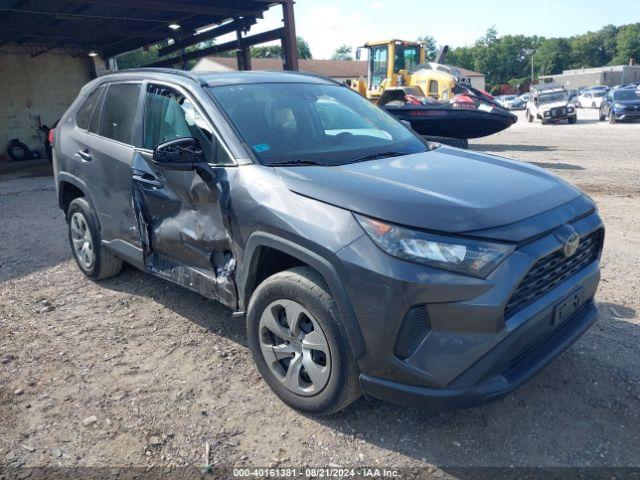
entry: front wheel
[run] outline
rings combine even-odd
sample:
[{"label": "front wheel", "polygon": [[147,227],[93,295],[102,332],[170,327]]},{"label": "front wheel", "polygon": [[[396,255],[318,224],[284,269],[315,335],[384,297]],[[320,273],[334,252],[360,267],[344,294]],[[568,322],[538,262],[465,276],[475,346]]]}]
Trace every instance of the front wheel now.
[{"label": "front wheel", "polygon": [[297,267],[271,276],[259,285],[250,300],[247,315],[247,327],[248,343],[259,372],[271,389],[289,406],[311,414],[324,415],[338,412],[356,400],[361,393],[358,381],[359,371],[346,339],[346,335],[334,300],[321,276],[309,267]]},{"label": "front wheel", "polygon": [[533,115],[527,110],[526,113],[527,122],[532,123],[534,119]]},{"label": "front wheel", "polygon": [[569,117],[568,119],[568,123],[571,124],[575,124],[577,121],[577,117],[573,116],[575,117]]},{"label": "front wheel", "polygon": [[606,117],[603,111],[602,106],[599,110],[599,121],[604,121]]},{"label": "front wheel", "polygon": [[616,119],[615,116],[611,110],[610,110],[608,115],[608,119],[610,124],[614,124],[616,123]]}]

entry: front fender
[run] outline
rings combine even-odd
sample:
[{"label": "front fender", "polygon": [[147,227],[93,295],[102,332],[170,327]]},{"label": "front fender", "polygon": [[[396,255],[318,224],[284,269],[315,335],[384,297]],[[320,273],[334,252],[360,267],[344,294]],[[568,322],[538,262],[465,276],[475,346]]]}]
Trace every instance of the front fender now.
[{"label": "front fender", "polygon": [[356,359],[362,358],[366,350],[364,340],[349,298],[335,266],[325,257],[309,249],[291,241],[266,232],[256,231],[250,235],[245,248],[244,260],[237,271],[237,283],[240,308],[246,308],[250,298],[253,281],[256,277],[259,258],[259,251],[261,247],[266,247],[281,251],[297,259],[318,271],[327,284],[333,296],[345,327],[348,341]]}]

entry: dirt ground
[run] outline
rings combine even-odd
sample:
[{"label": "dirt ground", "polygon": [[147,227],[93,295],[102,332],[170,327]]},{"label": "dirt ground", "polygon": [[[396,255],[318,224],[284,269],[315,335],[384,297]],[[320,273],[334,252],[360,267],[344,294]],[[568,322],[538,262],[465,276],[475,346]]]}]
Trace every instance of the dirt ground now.
[{"label": "dirt ground", "polygon": [[120,276],[96,284],[84,277],[71,259],[63,217],[56,204],[53,182],[47,167],[2,170],[0,184],[0,466],[131,466],[202,465],[205,442],[211,443],[213,465],[260,466],[365,466],[426,467],[442,476],[460,466],[640,466],[640,280],[640,124],[611,125],[597,122],[595,111],[580,110],[577,125],[542,126],[521,120],[505,132],[472,142],[472,149],[535,163],[585,190],[598,204],[607,229],[598,302],[602,313],[596,325],[579,341],[523,387],[502,401],[470,410],[433,415],[377,401],[361,399],[345,411],[330,418],[306,417],[287,407],[274,396],[256,372],[247,347],[243,322],[231,318],[230,311],[193,293],[130,268]]}]

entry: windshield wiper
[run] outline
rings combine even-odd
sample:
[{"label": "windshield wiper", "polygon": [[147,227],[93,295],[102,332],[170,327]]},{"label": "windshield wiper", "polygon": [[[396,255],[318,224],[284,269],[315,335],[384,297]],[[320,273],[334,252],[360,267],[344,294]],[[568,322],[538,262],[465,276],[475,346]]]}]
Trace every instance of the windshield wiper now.
[{"label": "windshield wiper", "polygon": [[268,166],[330,166],[328,164],[307,159],[295,159],[291,160],[269,163]]},{"label": "windshield wiper", "polygon": [[361,162],[378,159],[382,158],[395,157],[409,155],[409,153],[405,152],[390,151],[388,152],[381,152],[373,154],[363,156],[346,163],[354,163]]}]

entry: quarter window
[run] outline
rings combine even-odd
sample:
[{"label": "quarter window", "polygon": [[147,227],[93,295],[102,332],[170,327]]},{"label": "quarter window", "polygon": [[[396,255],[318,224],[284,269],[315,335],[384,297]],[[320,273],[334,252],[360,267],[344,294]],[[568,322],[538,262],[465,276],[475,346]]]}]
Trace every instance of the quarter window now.
[{"label": "quarter window", "polygon": [[110,85],[106,95],[101,117],[99,131],[99,135],[127,144],[133,144],[135,120],[136,116],[139,94],[141,88],[139,84],[127,84],[114,84]]},{"label": "quarter window", "polygon": [[145,101],[143,147],[147,149],[152,149],[159,144],[172,140],[191,137],[197,139],[200,143],[211,162],[219,164],[231,163],[229,156],[215,136],[207,120],[200,114],[191,100],[176,90],[166,86],[150,84],[147,88]]},{"label": "quarter window", "polygon": [[102,86],[89,94],[85,101],[79,109],[76,115],[76,125],[80,128],[86,130],[95,130],[95,121],[93,126],[94,128],[90,128],[92,125],[92,119],[96,116],[96,112],[100,104],[100,99],[105,87]]}]

